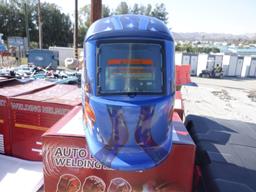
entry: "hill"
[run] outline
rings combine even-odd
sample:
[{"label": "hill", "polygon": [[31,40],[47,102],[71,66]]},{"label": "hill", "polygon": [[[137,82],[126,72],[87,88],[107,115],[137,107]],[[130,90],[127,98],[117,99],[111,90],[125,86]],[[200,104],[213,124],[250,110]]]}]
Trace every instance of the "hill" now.
[{"label": "hill", "polygon": [[180,40],[197,41],[230,41],[234,40],[251,41],[256,41],[256,33],[244,34],[236,35],[232,34],[218,33],[207,33],[201,32],[183,33],[175,32],[173,33],[176,40]]}]

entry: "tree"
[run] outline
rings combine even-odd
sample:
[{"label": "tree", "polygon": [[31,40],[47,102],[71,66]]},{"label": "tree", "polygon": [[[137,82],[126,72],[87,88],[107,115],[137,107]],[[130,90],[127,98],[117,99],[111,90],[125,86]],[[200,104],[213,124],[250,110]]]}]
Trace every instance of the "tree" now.
[{"label": "tree", "polygon": [[90,25],[90,5],[85,5],[87,6],[82,7],[79,12],[79,16],[78,19],[79,17],[78,26],[78,44],[82,45],[84,38]]},{"label": "tree", "polygon": [[[85,5],[87,6],[82,7],[79,12],[79,22],[78,37],[78,41],[81,47],[83,41],[88,29],[89,29],[91,23],[90,22],[90,16],[91,6],[89,5]],[[108,17],[112,14],[108,6],[107,6],[103,4],[102,7],[102,17]]]},{"label": "tree", "polygon": [[146,7],[144,12],[146,16],[147,15],[150,16],[152,11],[152,5],[150,4],[148,4],[147,7]]},{"label": "tree", "polygon": [[103,19],[104,17],[108,17],[112,14],[108,6],[107,6],[103,4],[102,7],[102,15]]},{"label": "tree", "polygon": [[141,9],[137,3],[136,2],[131,10],[131,13],[136,14],[141,14]]},{"label": "tree", "polygon": [[117,7],[115,11],[115,14],[126,14],[130,13],[129,8],[126,2],[121,2]]},{"label": "tree", "polygon": [[161,3],[160,5],[158,4],[157,3],[154,9],[151,14],[151,16],[155,17],[161,20],[165,23],[169,22],[168,21],[168,13],[166,9],[165,4]]},{"label": "tree", "polygon": [[9,36],[22,36],[22,37],[26,36],[25,21],[25,5],[26,3],[28,18],[28,24],[31,39],[35,41],[38,37],[37,38],[38,35],[36,23],[34,20],[35,10],[35,0],[9,0],[8,3],[2,3],[0,7],[4,7],[4,11],[0,11],[5,18],[3,23],[0,21],[3,25],[1,27],[2,31],[5,35],[5,39]]},{"label": "tree", "polygon": [[[19,36],[24,37],[26,36],[25,21],[25,3],[27,4],[28,22],[30,37],[30,41],[38,42],[38,17],[37,0],[9,0],[8,3],[2,0],[0,6],[0,33],[4,33],[4,37],[5,41],[9,36]],[[41,7],[42,11],[43,27],[43,39],[44,47],[46,48],[53,45],[66,46],[73,41],[72,28],[72,24],[70,19],[68,15],[61,13],[58,7],[54,4],[44,3]]]},{"label": "tree", "polygon": [[221,51],[217,48],[215,47],[200,47],[192,45],[192,43],[188,43],[181,45],[180,43],[177,43],[176,47],[175,45],[175,51],[181,52],[194,53],[208,53],[212,52],[214,53],[218,53]]},{"label": "tree", "polygon": [[[54,4],[47,3],[43,3],[42,5],[41,3],[41,12],[42,20],[43,26],[42,24],[43,38],[43,47],[48,48],[46,47],[53,46],[66,46],[74,41],[73,40],[72,24],[69,16],[64,14],[60,12],[59,8]],[[38,13],[37,11],[36,18],[37,23],[38,21]]]},{"label": "tree", "polygon": [[154,9],[152,11],[152,6],[151,4],[147,4],[147,6],[143,5],[139,5],[136,3],[134,4],[132,8],[129,8],[126,2],[121,2],[118,6],[116,10],[115,9],[115,14],[126,14],[128,13],[137,14],[151,16],[155,17],[161,20],[165,23],[169,22],[168,21],[168,13],[167,11],[164,3],[158,4],[156,4]]},{"label": "tree", "polygon": [[28,21],[28,29],[30,37],[30,40],[36,42],[38,41],[38,34],[37,23],[35,22],[37,6],[36,8],[36,0],[11,0],[13,1],[13,5],[11,6],[16,6],[19,11],[21,15],[22,21],[22,25],[20,28],[22,29],[23,33],[21,36],[26,36],[26,30],[25,26],[26,12],[25,12],[27,9]]},{"label": "tree", "polygon": [[8,4],[0,4],[0,33],[3,33],[4,35],[4,39],[7,39],[8,36],[12,36],[23,35],[24,33],[24,28],[22,24],[23,24],[24,19],[21,14],[17,8]]},{"label": "tree", "polygon": [[[38,11],[37,6],[38,0],[0,0],[0,33],[4,34],[3,38],[6,40],[8,36],[19,36],[26,37],[25,20],[25,3],[27,4],[28,22],[29,26],[30,40],[32,42],[38,42]],[[43,43],[45,48],[55,45],[62,46],[67,46],[68,44],[73,42],[73,25],[70,19],[69,15],[61,13],[59,8],[55,4],[43,3],[41,6],[41,10],[43,26],[42,25],[43,33]],[[127,2],[121,2],[115,10],[115,14],[126,14],[131,13],[145,15],[154,16],[166,22],[167,22],[167,14],[164,4],[156,5],[156,9],[152,10],[152,6],[150,4],[146,5],[141,5],[135,4],[132,8],[128,7]],[[79,34],[78,41],[81,46],[86,33],[90,25],[90,4],[80,10],[79,17]],[[102,8],[102,17],[107,17],[113,14],[107,6],[103,5]]]},{"label": "tree", "polygon": [[129,9],[131,10],[131,13],[136,14],[151,16],[151,11],[152,7],[149,3],[147,6],[142,5],[138,5],[136,2],[133,7],[134,8]]}]

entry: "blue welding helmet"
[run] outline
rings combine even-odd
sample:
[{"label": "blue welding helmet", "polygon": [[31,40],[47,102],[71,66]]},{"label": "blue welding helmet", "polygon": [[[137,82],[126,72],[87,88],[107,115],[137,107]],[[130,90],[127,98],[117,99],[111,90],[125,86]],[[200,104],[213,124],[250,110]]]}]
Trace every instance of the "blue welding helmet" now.
[{"label": "blue welding helmet", "polygon": [[92,24],[87,33],[84,44],[85,58],[84,68],[82,80],[83,94],[83,99],[84,127],[86,136],[87,144],[93,156],[104,165],[114,169],[131,171],[138,170],[142,170],[154,167],[161,163],[170,154],[172,143],[172,120],[171,118],[173,109],[175,92],[174,45],[174,41],[172,35],[163,22],[155,18],[151,17],[136,15],[120,15],[101,19]]}]

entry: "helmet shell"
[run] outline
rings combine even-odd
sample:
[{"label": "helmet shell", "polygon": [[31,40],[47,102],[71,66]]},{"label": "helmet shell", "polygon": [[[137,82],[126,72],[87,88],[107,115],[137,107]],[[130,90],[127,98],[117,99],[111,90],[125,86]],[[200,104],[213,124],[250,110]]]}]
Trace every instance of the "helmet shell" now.
[{"label": "helmet shell", "polygon": [[173,37],[169,30],[162,21],[152,17],[137,15],[119,15],[101,19],[92,24],[87,33],[84,44],[85,60],[82,79],[83,95],[84,128],[85,130],[87,143],[92,154],[95,158],[108,167],[120,170],[134,171],[135,170],[142,170],[156,166],[162,162],[170,153],[172,144],[172,122],[171,118],[174,104],[175,88],[174,51],[174,42]]}]

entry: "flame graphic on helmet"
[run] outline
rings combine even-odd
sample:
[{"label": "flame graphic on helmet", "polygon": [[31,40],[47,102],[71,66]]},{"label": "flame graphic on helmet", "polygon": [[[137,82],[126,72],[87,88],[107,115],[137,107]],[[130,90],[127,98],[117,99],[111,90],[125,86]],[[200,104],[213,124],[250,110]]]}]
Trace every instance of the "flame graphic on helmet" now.
[{"label": "flame graphic on helmet", "polygon": [[98,152],[95,155],[96,158],[101,160],[102,161],[106,163],[104,164],[111,167],[111,163],[123,146],[127,143],[129,136],[129,132],[124,119],[122,107],[112,106],[108,106],[108,111],[110,119],[111,117],[112,130],[112,134],[110,139],[106,145]]}]

